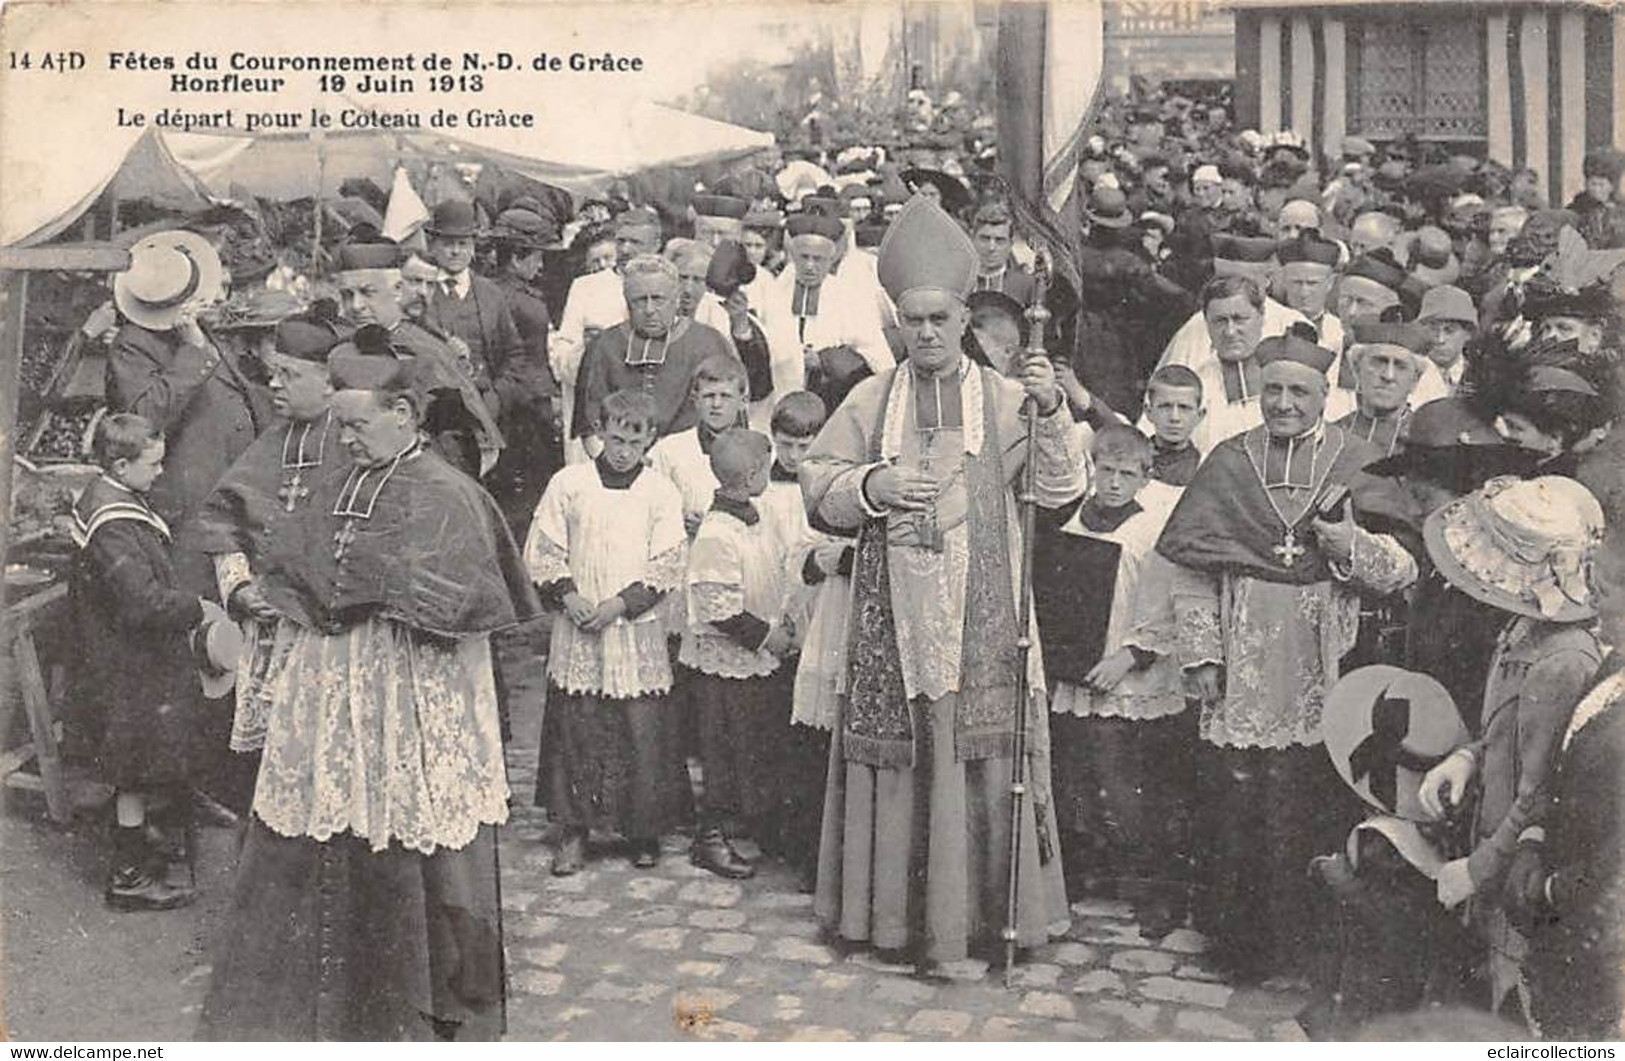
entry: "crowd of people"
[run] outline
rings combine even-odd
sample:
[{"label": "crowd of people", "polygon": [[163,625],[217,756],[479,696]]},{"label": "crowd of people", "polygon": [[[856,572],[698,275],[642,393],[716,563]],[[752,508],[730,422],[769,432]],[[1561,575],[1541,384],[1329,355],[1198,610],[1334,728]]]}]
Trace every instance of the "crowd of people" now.
[{"label": "crowd of people", "polygon": [[[148,235],[114,285],[119,320],[93,453],[104,474],[79,500],[75,597],[104,718],[100,757],[117,793],[106,897],[118,909],[169,909],[192,901],[193,788],[205,788],[244,823],[236,891],[199,1032],[204,1038],[481,1038],[500,1033],[504,1000],[495,836],[512,799],[502,756],[513,711],[542,710],[537,800],[557,832],[551,873],[570,876],[596,857],[656,865],[663,835],[688,832],[692,864],[730,880],[755,874],[754,849],[792,866],[832,938],[925,967],[1056,938],[1083,896],[1129,900],[1147,938],[1194,925],[1228,978],[1307,984],[1306,1030],[1326,1038],[1431,1002],[1473,1005],[1559,1038],[1617,1035],[1625,939],[1619,866],[1625,486],[1621,325],[1625,155],[1588,156],[1585,192],[1561,211],[1538,201],[1533,175],[1419,143],[1343,140],[1338,157],[1315,159],[1299,137],[1233,130],[1225,110],[1148,94],[1108,108],[1079,153],[1076,191],[1058,228],[1024,229],[984,127],[914,145],[809,147],[740,168],[695,192],[685,214],[621,200],[444,199],[412,238],[393,242],[361,218],[334,248],[331,276],[231,280],[207,239],[180,229]],[[545,660],[546,706],[523,703],[517,667]]]}]

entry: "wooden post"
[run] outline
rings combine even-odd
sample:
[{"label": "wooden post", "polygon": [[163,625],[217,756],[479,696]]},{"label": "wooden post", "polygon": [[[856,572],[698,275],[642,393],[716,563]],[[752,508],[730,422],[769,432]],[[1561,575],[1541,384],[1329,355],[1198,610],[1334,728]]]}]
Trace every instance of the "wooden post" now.
[{"label": "wooden post", "polygon": [[[0,275],[0,562],[5,556],[9,545],[13,460],[16,449],[17,421],[23,348],[23,313],[26,300],[27,273],[22,271],[2,271]],[[0,611],[5,605],[4,580],[0,578]]]},{"label": "wooden post", "polygon": [[[30,248],[0,247],[0,562],[10,546],[10,520],[14,457],[16,452],[28,272],[53,270],[117,272],[129,267],[129,250],[108,244],[91,243]],[[55,737],[53,716],[26,614],[66,595],[65,588],[58,586],[23,602],[2,621],[7,629],[0,630],[0,696],[7,704],[0,717],[8,724],[14,707],[11,697],[21,695],[33,738],[30,754],[3,753],[0,778],[30,757],[37,759],[50,817],[57,822],[67,822],[73,815]],[[0,577],[0,614],[6,614],[6,589]],[[9,725],[0,725],[0,741],[9,736]]]}]

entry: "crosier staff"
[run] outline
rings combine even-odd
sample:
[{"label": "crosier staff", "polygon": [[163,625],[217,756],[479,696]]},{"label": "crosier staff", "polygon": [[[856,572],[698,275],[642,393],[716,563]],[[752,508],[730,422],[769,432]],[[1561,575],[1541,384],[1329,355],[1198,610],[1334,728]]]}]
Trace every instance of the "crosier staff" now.
[{"label": "crosier staff", "polygon": [[[1031,651],[1034,540],[1036,527],[1035,472],[1038,400],[1030,394],[1023,400],[1022,411],[1027,430],[1026,451],[1018,500],[1021,512],[1022,551],[1016,622],[1022,624],[1017,636],[1018,664],[1013,730],[1010,837],[1008,861],[1006,920],[1001,934],[1005,948],[1005,988],[1012,986],[1017,938],[1017,901],[1020,879],[1021,828],[1027,793],[1026,749],[1028,700],[1030,694],[1028,664]],[[1034,269],[1035,282],[1032,299],[1025,313],[1030,323],[1024,359],[1048,356],[1044,344],[1045,327],[1051,315],[1045,304],[1049,277],[1049,258],[1040,250]]]}]

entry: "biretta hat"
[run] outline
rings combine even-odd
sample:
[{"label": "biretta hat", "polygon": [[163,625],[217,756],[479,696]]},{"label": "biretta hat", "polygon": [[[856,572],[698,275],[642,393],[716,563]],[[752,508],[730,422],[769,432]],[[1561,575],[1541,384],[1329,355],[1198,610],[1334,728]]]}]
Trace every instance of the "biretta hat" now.
[{"label": "biretta hat", "polygon": [[237,670],[244,643],[241,629],[216,602],[203,598],[201,602],[203,610],[203,620],[192,634],[191,645],[204,696],[208,699],[217,699],[226,695],[235,685]]},{"label": "biretta hat", "polygon": [[1276,241],[1270,237],[1245,237],[1216,232],[1212,237],[1211,242],[1214,259],[1213,263],[1215,275],[1224,276],[1242,275],[1251,277],[1263,284],[1267,281],[1276,250]]},{"label": "biretta hat", "polygon": [[1334,352],[1295,334],[1289,334],[1266,337],[1256,345],[1253,356],[1258,365],[1262,367],[1276,361],[1289,361],[1307,366],[1323,374],[1329,371],[1337,356]]},{"label": "biretta hat", "polygon": [[1327,694],[1320,721],[1326,750],[1344,783],[1370,807],[1412,821],[1433,820],[1420,804],[1419,789],[1424,775],[1470,737],[1449,692],[1433,677],[1386,664],[1361,667],[1342,677]]},{"label": "biretta hat", "polygon": [[741,220],[748,215],[750,203],[744,199],[731,196],[706,194],[693,196],[692,204],[697,216]]},{"label": "biretta hat", "polygon": [[328,354],[339,344],[338,336],[331,328],[323,324],[300,317],[292,317],[277,323],[274,342],[276,352],[295,359],[325,364]]},{"label": "biretta hat", "polygon": [[1369,318],[1357,318],[1351,325],[1352,340],[1354,345],[1389,345],[1401,347],[1415,354],[1424,355],[1431,346],[1432,338],[1430,330],[1420,324]]},{"label": "biretta hat", "polygon": [[1597,499],[1581,483],[1563,476],[1544,476],[1532,479],[1500,478],[1432,513],[1424,525],[1424,541],[1436,568],[1451,584],[1473,598],[1507,612],[1550,622],[1578,622],[1592,619],[1596,613],[1587,577],[1593,550],[1601,538],[1605,520]]},{"label": "biretta hat", "polygon": [[1276,258],[1282,264],[1307,262],[1335,268],[1341,256],[1341,249],[1337,243],[1320,237],[1312,232],[1304,231],[1295,239],[1283,242],[1276,246]]},{"label": "biretta hat", "polygon": [[1381,247],[1366,253],[1355,259],[1345,271],[1344,277],[1359,277],[1371,280],[1397,294],[1406,279],[1406,273],[1392,253],[1387,247]]},{"label": "biretta hat", "polygon": [[130,248],[131,260],[129,267],[116,275],[114,282],[114,301],[125,318],[152,331],[166,331],[173,327],[184,306],[199,296],[219,292],[222,286],[223,270],[219,255],[203,236],[184,230],[169,230],[145,237]]},{"label": "biretta hat", "polygon": [[450,238],[474,237],[477,233],[478,221],[473,203],[457,199],[448,199],[436,204],[424,229],[429,235]]},{"label": "biretta hat", "polygon": [[844,233],[844,227],[839,218],[824,213],[803,211],[790,217],[786,223],[786,234],[792,238],[808,235],[817,235],[834,242],[839,240]]},{"label": "biretta hat", "polygon": [[978,267],[976,248],[967,234],[943,209],[927,198],[916,194],[904,206],[890,225],[879,250],[878,274],[882,286],[895,302],[909,291],[924,288],[944,290],[964,299],[973,288]]},{"label": "biretta hat", "polygon": [[387,269],[397,268],[402,260],[399,245],[386,240],[375,242],[341,244],[336,250],[336,269],[341,272],[358,270]]},{"label": "biretta hat", "polygon": [[1446,320],[1457,321],[1476,328],[1478,324],[1478,315],[1470,295],[1461,288],[1448,284],[1443,284],[1430,288],[1423,296],[1417,322],[1423,323],[1435,320]]}]

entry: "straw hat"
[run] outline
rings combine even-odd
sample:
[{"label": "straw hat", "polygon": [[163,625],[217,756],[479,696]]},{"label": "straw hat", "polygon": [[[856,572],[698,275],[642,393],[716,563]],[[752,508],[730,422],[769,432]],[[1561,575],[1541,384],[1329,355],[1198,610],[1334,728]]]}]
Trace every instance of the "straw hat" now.
[{"label": "straw hat", "polygon": [[204,696],[209,699],[221,698],[234,687],[238,664],[243,648],[243,637],[239,626],[216,602],[202,599],[204,617],[193,637],[193,650]]},{"label": "straw hat", "polygon": [[1529,480],[1497,478],[1474,492],[1435,511],[1424,524],[1424,538],[1430,556],[1438,570],[1453,585],[1475,599],[1505,611],[1545,621],[1572,622],[1588,620],[1596,615],[1586,576],[1593,549],[1601,537],[1605,519],[1597,499],[1582,484],[1563,476],[1545,476]]},{"label": "straw hat", "polygon": [[1470,737],[1445,687],[1429,676],[1385,664],[1359,668],[1341,678],[1328,694],[1322,712],[1322,731],[1327,752],[1344,783],[1369,806],[1411,821],[1433,820],[1421,806],[1417,793],[1424,774]]},{"label": "straw hat", "polygon": [[131,247],[131,265],[114,278],[114,295],[117,308],[129,320],[152,331],[167,331],[174,326],[183,308],[195,299],[213,297],[222,291],[223,268],[218,254],[208,241],[196,233],[180,230],[169,230],[146,237]]}]

